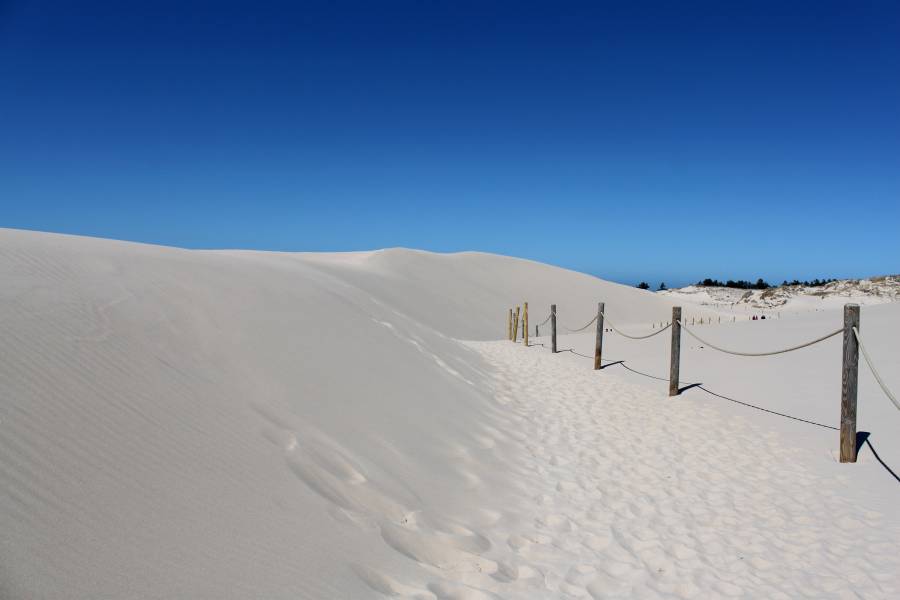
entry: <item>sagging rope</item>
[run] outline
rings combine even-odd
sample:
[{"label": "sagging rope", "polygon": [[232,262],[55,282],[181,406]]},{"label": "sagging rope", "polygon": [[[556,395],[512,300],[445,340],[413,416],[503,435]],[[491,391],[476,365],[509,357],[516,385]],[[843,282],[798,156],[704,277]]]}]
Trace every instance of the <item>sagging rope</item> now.
[{"label": "sagging rope", "polygon": [[597,316],[596,315],[593,319],[584,326],[580,328],[576,329],[570,329],[562,325],[560,326],[564,329],[570,333],[576,333],[582,331],[591,325],[597,320]]},{"label": "sagging rope", "polygon": [[625,333],[620,330],[613,324],[609,320],[604,313],[600,313],[603,315],[605,324],[608,323],[611,329],[612,329],[621,335],[627,338],[635,340],[640,340],[649,338],[661,333],[671,327],[671,323],[662,328],[647,335],[643,336],[633,336]]},{"label": "sagging rope", "polygon": [[853,332],[864,357],[875,379],[881,388],[897,409],[900,410],[900,404],[881,378],[872,361],[863,343],[859,332],[857,328],[853,326]]},{"label": "sagging rope", "polygon": [[534,332],[534,337],[540,337],[539,330],[540,327],[545,325],[551,318],[553,316],[551,312],[541,323],[535,325],[534,328],[535,334]]},{"label": "sagging rope", "polygon": [[838,329],[821,337],[799,345],[779,350],[766,352],[743,352],[730,350],[719,347],[701,338],[694,333],[679,320],[678,322],[685,331],[700,342],[714,349],[724,353],[740,356],[755,357],[776,355],[785,353],[804,348],[818,343],[843,332],[843,328]]}]

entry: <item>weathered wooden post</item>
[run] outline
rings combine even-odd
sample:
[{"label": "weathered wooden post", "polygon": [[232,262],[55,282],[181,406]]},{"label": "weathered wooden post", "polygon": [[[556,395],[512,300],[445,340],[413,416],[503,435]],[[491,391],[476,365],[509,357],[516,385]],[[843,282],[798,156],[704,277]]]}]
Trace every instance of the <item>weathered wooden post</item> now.
[{"label": "weathered wooden post", "polygon": [[679,379],[680,361],[681,307],[673,307],[672,312],[671,360],[670,367],[669,396],[674,396],[679,394]]},{"label": "weathered wooden post", "polygon": [[551,352],[556,354],[557,350],[557,332],[556,309],[556,305],[552,303],[551,308]]},{"label": "weathered wooden post", "polygon": [[598,303],[597,323],[595,343],[594,364],[594,370],[599,370],[601,367],[601,361],[603,337],[603,330],[605,306],[604,302]]},{"label": "weathered wooden post", "polygon": [[508,340],[512,341],[512,326],[513,312],[511,307],[508,312]]},{"label": "weathered wooden post", "polygon": [[520,307],[517,305],[514,317],[513,330],[513,342],[516,343],[518,339],[518,327],[519,323]]},{"label": "weathered wooden post", "polygon": [[856,462],[857,458],[856,426],[857,412],[858,354],[858,341],[853,331],[854,327],[859,329],[860,321],[860,307],[856,304],[845,304],[844,311],[842,386],[840,436],[840,462]]},{"label": "weathered wooden post", "polygon": [[524,344],[527,348],[528,344],[529,333],[528,328],[528,303],[524,301],[523,322],[523,338]]}]

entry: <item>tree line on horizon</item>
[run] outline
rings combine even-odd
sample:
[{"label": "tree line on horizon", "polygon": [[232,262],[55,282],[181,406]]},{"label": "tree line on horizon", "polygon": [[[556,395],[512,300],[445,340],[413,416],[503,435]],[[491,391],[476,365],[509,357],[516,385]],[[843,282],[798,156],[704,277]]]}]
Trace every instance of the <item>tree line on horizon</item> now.
[{"label": "tree line on horizon", "polygon": [[[759,277],[756,283],[744,280],[728,280],[724,283],[716,279],[707,278],[697,282],[697,287],[722,287],[746,290],[763,290],[775,287]],[[820,287],[839,280],[835,278],[817,279],[811,280],[806,280],[802,281],[795,279],[791,282],[784,280],[780,287],[796,286],[815,287]],[[639,289],[650,290],[650,285],[642,280],[637,286]],[[661,291],[668,289],[663,281],[657,289]]]},{"label": "tree line on horizon", "polygon": [[[715,279],[707,278],[697,282],[696,286],[705,287],[723,287],[741,289],[752,289],[761,290],[768,289],[775,286],[760,278],[754,283],[743,280],[728,280],[724,283]],[[803,281],[796,279],[792,281],[784,280],[779,287],[797,286],[814,287],[820,287],[839,280],[835,278],[817,279]]]}]

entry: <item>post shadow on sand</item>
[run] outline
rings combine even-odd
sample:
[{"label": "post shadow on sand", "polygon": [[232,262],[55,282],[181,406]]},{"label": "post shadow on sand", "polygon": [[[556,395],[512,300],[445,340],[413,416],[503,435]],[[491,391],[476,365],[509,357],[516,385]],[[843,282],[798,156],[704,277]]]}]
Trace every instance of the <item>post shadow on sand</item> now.
[{"label": "post shadow on sand", "polygon": [[[679,388],[679,394],[691,389],[696,388],[710,395],[751,408],[774,415],[836,431],[840,428],[775,411],[725,396],[712,391],[703,386],[702,382],[688,383]],[[866,444],[880,465],[900,484],[900,476],[885,463],[878,454],[871,442],[869,432],[857,432],[857,452]],[[619,366],[636,374],[659,381],[669,381],[667,379],[639,371],[628,366],[624,360],[609,361],[600,368],[602,369],[612,366]],[[557,354],[567,352],[591,360],[595,357],[577,352],[572,348],[557,350]],[[528,347],[537,346],[546,347],[544,343],[532,343]]]},{"label": "post shadow on sand", "polygon": [[692,388],[698,387],[702,387],[702,382],[697,382],[699,383],[694,383],[688,384],[678,389],[678,394],[680,394]]},{"label": "post shadow on sand", "polygon": [[867,445],[875,458],[899,484],[900,482],[900,476],[895,472],[881,459],[870,440],[870,432],[857,432],[856,442],[857,454],[864,444]]},{"label": "post shadow on sand", "polygon": [[570,348],[566,349],[563,349],[557,350],[557,353],[563,353],[567,352],[579,356],[586,358],[593,359],[593,356],[589,356],[575,351],[574,349]]},{"label": "post shadow on sand", "polygon": [[[679,394],[691,389],[696,388],[710,395],[751,408],[782,417],[837,431],[839,428],[768,409],[719,394],[703,386],[702,382],[686,384],[679,389]],[[878,463],[900,484],[900,476],[888,465],[881,459],[870,440],[870,432],[857,432],[857,450],[861,449],[863,445],[867,445]],[[617,365],[639,375],[661,381],[668,381],[667,379],[641,372],[628,366],[624,360],[607,362],[602,368]],[[570,352],[579,356],[592,359],[593,357],[578,353],[570,348],[559,352]]]},{"label": "post shadow on sand", "polygon": [[[828,429],[838,431],[838,427],[827,425],[778,412],[744,402],[713,392],[699,384],[694,384],[682,389],[687,389],[695,387],[713,396],[720,398],[748,407],[782,417],[798,421]],[[886,471],[900,484],[900,476],[889,466],[881,459],[870,440],[870,432],[862,432],[857,432],[856,443],[857,453],[862,449],[863,445],[867,445],[875,458]]]}]

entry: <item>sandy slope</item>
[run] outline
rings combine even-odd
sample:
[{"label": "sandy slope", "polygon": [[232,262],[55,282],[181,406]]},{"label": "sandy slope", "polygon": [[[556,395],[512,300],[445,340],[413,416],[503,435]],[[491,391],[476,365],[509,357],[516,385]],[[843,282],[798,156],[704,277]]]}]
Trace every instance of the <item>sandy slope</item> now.
[{"label": "sandy slope", "polygon": [[[0,229],[0,529],[0,598],[364,598],[382,594],[427,598],[540,597],[623,594],[630,597],[792,594],[800,586],[820,598],[856,589],[866,597],[888,597],[897,591],[897,488],[879,484],[872,464],[837,466],[826,452],[766,428],[760,445],[756,421],[736,421],[712,405],[687,413],[652,389],[609,372],[593,373],[572,353],[556,355],[492,340],[502,336],[506,307],[527,297],[535,308],[556,301],[567,324],[588,319],[601,298],[617,322],[639,328],[668,314],[671,305],[663,297],[535,263],[481,254],[438,255],[400,250],[332,255],[192,251]],[[833,564],[844,565],[843,577],[831,577]]]},{"label": "sandy slope", "polygon": [[674,302],[656,294],[541,263],[475,252],[441,254],[403,249],[388,249],[371,252],[318,254],[314,253],[290,254],[237,252],[215,253],[219,255],[233,256],[271,266],[277,265],[290,269],[299,263],[340,279],[368,294],[395,310],[456,339],[477,340],[495,339],[505,335],[506,311],[525,300],[529,301],[532,325],[541,321],[548,315],[550,305],[556,303],[559,317],[571,323],[586,316],[585,321],[595,314],[598,301],[605,300],[609,305],[610,316],[624,323],[648,323],[669,314]]},{"label": "sandy slope", "polygon": [[491,480],[486,496],[506,488],[503,463],[485,459],[469,464],[461,458],[481,447],[496,410],[485,382],[487,366],[475,352],[447,336],[491,339],[500,336],[506,307],[518,299],[565,292],[572,306],[589,309],[597,295],[629,297],[625,318],[639,318],[667,305],[651,294],[533,263],[483,255],[440,256],[401,250],[333,256],[191,251],[85,238],[6,230],[0,232],[0,390],[0,443],[2,447],[0,511],[0,596],[75,597],[346,597],[372,592],[352,570],[353,563],[372,564],[400,573],[418,568],[400,553],[387,552],[378,531],[384,518],[396,524],[409,512],[425,506],[443,512],[468,512],[476,481]]}]

